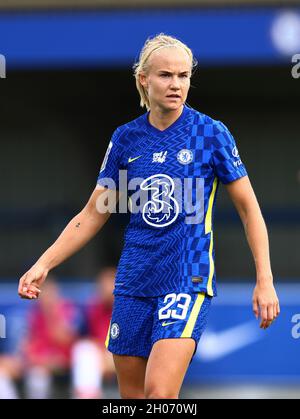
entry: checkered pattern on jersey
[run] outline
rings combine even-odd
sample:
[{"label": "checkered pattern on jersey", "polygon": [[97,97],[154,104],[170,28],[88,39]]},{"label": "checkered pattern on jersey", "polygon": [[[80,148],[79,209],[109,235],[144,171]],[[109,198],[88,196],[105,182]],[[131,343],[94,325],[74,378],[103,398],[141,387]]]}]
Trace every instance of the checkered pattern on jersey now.
[{"label": "checkered pattern on jersey", "polygon": [[[102,183],[103,177],[111,175],[116,179],[118,168],[127,169],[127,184],[131,185],[135,178],[146,179],[152,176],[159,179],[168,176],[173,179],[175,186],[177,178],[183,185],[185,177],[191,180],[187,188],[195,201],[197,194],[196,179],[202,179],[204,194],[203,212],[205,216],[195,224],[187,224],[186,219],[188,214],[184,204],[184,190],[181,191],[182,203],[182,210],[176,218],[176,205],[170,212],[170,220],[175,220],[164,227],[153,226],[146,222],[142,212],[132,213],[125,234],[125,241],[117,272],[115,295],[156,296],[183,290],[198,292],[206,291],[210,272],[209,253],[211,232],[205,233],[205,220],[215,177],[226,183],[246,175],[246,170],[238,158],[234,140],[224,124],[185,106],[181,116],[166,130],[160,131],[149,124],[147,113],[117,129],[112,147],[104,170],[100,173],[98,182]],[[184,164],[179,157],[179,152],[187,149],[192,152],[193,158],[189,164]],[[128,192],[132,202],[139,187]],[[165,156],[165,161],[154,159],[158,152]],[[216,295],[215,273],[212,279],[213,291]],[[198,277],[198,282],[192,282],[192,277]],[[215,198],[214,199],[212,213],[214,213]]]},{"label": "checkered pattern on jersey", "polygon": [[234,155],[235,150],[237,152],[235,141],[233,137],[225,125],[222,122],[218,121],[213,125],[213,135],[211,139],[212,151],[212,156],[214,167],[215,172],[219,179],[225,184],[233,181],[243,176],[246,176],[247,174],[246,170],[240,159],[240,155]]},{"label": "checkered pattern on jersey", "polygon": [[[203,194],[200,198],[203,202],[203,211],[204,215],[200,223],[190,224],[185,223],[184,228],[184,238],[182,244],[181,260],[182,278],[182,287],[190,291],[207,291],[207,285],[210,272],[209,254],[211,234],[205,234],[205,216],[207,212],[210,196],[212,192],[215,175],[211,163],[211,146],[208,135],[213,134],[213,121],[206,118],[206,116],[199,113],[195,113],[191,134],[188,143],[188,147],[193,153],[195,157],[193,164],[185,165],[185,177],[193,177],[197,172],[197,176],[204,179]],[[194,203],[200,199],[196,196],[197,192],[197,187],[192,187],[192,198]],[[215,274],[212,279],[214,295],[216,294],[215,279]],[[193,282],[193,279],[200,282]]]}]

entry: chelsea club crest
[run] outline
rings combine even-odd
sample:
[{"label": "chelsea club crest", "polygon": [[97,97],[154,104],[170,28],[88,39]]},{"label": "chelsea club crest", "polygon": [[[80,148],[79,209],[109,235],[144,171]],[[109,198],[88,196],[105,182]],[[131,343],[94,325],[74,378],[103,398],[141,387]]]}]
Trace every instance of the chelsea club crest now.
[{"label": "chelsea club crest", "polygon": [[113,323],[111,326],[111,337],[112,339],[116,339],[119,335],[120,331],[119,325],[117,323]]},{"label": "chelsea club crest", "polygon": [[178,162],[185,165],[191,163],[193,160],[193,154],[191,150],[185,149],[183,149],[178,152],[177,157]]}]

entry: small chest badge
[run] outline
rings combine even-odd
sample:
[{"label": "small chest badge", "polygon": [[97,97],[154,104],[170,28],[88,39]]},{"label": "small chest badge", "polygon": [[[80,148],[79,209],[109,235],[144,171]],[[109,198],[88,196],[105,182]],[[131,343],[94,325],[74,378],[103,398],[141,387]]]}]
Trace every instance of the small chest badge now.
[{"label": "small chest badge", "polygon": [[191,163],[193,160],[193,154],[191,150],[185,149],[183,149],[178,152],[177,157],[178,162],[185,165]]}]

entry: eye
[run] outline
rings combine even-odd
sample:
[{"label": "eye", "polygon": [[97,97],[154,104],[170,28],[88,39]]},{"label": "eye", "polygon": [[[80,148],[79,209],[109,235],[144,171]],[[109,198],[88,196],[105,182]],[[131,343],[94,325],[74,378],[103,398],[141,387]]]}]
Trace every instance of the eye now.
[{"label": "eye", "polygon": [[169,74],[165,73],[163,73],[159,76],[164,77],[169,77]]}]

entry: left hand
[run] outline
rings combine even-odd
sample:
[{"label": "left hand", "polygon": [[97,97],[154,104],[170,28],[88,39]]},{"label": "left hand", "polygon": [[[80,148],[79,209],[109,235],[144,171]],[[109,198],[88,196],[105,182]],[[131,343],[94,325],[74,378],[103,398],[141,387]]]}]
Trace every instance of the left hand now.
[{"label": "left hand", "polygon": [[280,311],[279,301],[274,287],[272,283],[266,285],[262,285],[257,283],[254,290],[253,295],[252,304],[253,302],[253,312],[258,320],[259,314],[261,318],[260,328],[267,329],[277,317],[279,315]]}]

